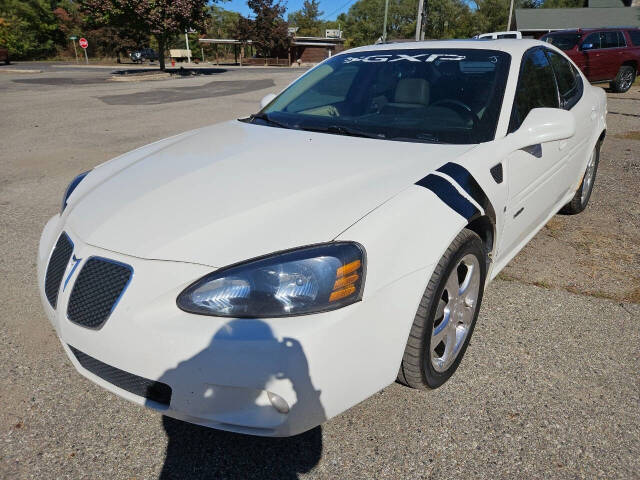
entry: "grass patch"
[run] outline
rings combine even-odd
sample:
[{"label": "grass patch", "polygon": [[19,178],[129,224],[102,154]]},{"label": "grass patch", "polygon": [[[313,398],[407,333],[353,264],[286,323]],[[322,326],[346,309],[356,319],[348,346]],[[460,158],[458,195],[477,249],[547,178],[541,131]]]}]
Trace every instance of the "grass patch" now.
[{"label": "grass patch", "polygon": [[626,297],[628,301],[632,303],[636,303],[640,304],[640,285],[627,293]]},{"label": "grass patch", "polygon": [[627,132],[618,134],[615,135],[616,138],[633,140],[640,141],[640,131],[631,131]]},{"label": "grass patch", "polygon": [[553,287],[550,283],[544,280],[537,280],[532,283],[535,287],[536,286],[547,289],[552,289]]}]

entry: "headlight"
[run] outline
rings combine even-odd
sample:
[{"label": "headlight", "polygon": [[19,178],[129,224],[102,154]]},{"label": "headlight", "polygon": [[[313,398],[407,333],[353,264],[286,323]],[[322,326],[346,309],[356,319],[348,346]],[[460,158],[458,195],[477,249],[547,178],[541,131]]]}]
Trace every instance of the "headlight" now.
[{"label": "headlight", "polygon": [[365,249],[358,244],[349,242],[336,242],[278,253],[216,271],[202,278],[184,290],[177,298],[177,306],[185,311],[198,314],[229,317],[275,317],[301,315],[337,309],[355,302],[361,299],[365,272]]},{"label": "headlight", "polygon": [[78,185],[86,176],[90,172],[88,171],[83,173],[82,173],[75,177],[68,186],[65,192],[63,199],[60,213],[62,213],[66,207],[68,198]]}]

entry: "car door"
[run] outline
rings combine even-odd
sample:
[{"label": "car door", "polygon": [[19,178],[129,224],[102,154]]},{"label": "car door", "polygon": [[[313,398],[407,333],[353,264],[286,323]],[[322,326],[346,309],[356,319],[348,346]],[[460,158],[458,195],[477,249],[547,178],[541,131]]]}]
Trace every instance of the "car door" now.
[{"label": "car door", "polygon": [[597,118],[596,105],[583,98],[584,92],[584,86],[582,78],[576,68],[561,54],[545,47],[545,52],[552,66],[555,76],[560,98],[560,107],[573,112],[576,123],[576,135],[561,144],[566,152],[567,157],[565,161],[567,168],[565,168],[567,189],[573,188],[584,165],[590,149],[589,140],[596,126]]},{"label": "car door", "polygon": [[595,32],[586,36],[581,45],[580,50],[583,58],[581,67],[590,81],[606,80],[604,64],[605,59],[604,54],[601,48],[601,32]]},{"label": "car door", "polygon": [[[510,257],[520,248],[522,244],[549,216],[566,193],[567,189],[565,171],[566,163],[567,141],[555,141],[534,145],[511,153],[502,161],[508,188],[508,200],[504,212],[505,220],[498,254],[503,260]],[[554,71],[542,47],[536,47],[525,52],[522,60],[509,129],[509,133],[517,131],[529,112],[535,108],[559,108],[560,104]]]},{"label": "car door", "polygon": [[601,59],[602,67],[602,77],[605,79],[612,79],[616,77],[619,69],[623,62],[623,57],[625,52],[626,42],[621,32],[613,30],[601,32],[601,49],[602,55]]}]

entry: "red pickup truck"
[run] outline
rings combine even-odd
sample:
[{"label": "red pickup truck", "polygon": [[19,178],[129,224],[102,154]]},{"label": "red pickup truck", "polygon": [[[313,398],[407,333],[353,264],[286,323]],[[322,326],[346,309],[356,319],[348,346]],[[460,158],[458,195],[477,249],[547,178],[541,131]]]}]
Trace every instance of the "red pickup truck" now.
[{"label": "red pickup truck", "polygon": [[612,28],[564,30],[544,35],[541,40],[548,42],[563,50],[585,74],[589,81],[596,83],[603,82],[610,82],[611,89],[615,92],[622,93],[628,91],[635,79],[640,65],[640,28]]}]

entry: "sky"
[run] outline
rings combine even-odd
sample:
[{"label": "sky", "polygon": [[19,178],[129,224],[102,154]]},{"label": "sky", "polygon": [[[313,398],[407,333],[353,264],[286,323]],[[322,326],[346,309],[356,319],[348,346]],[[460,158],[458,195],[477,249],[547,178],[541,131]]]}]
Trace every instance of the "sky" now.
[{"label": "sky", "polygon": [[[334,20],[341,12],[346,12],[349,8],[357,0],[319,0],[320,7],[320,11],[323,12],[322,20]],[[238,12],[245,16],[247,16],[250,12],[246,0],[231,0],[217,3],[217,5],[224,9]],[[303,0],[283,0],[283,2],[287,8],[286,18],[288,14],[302,8]]]}]

